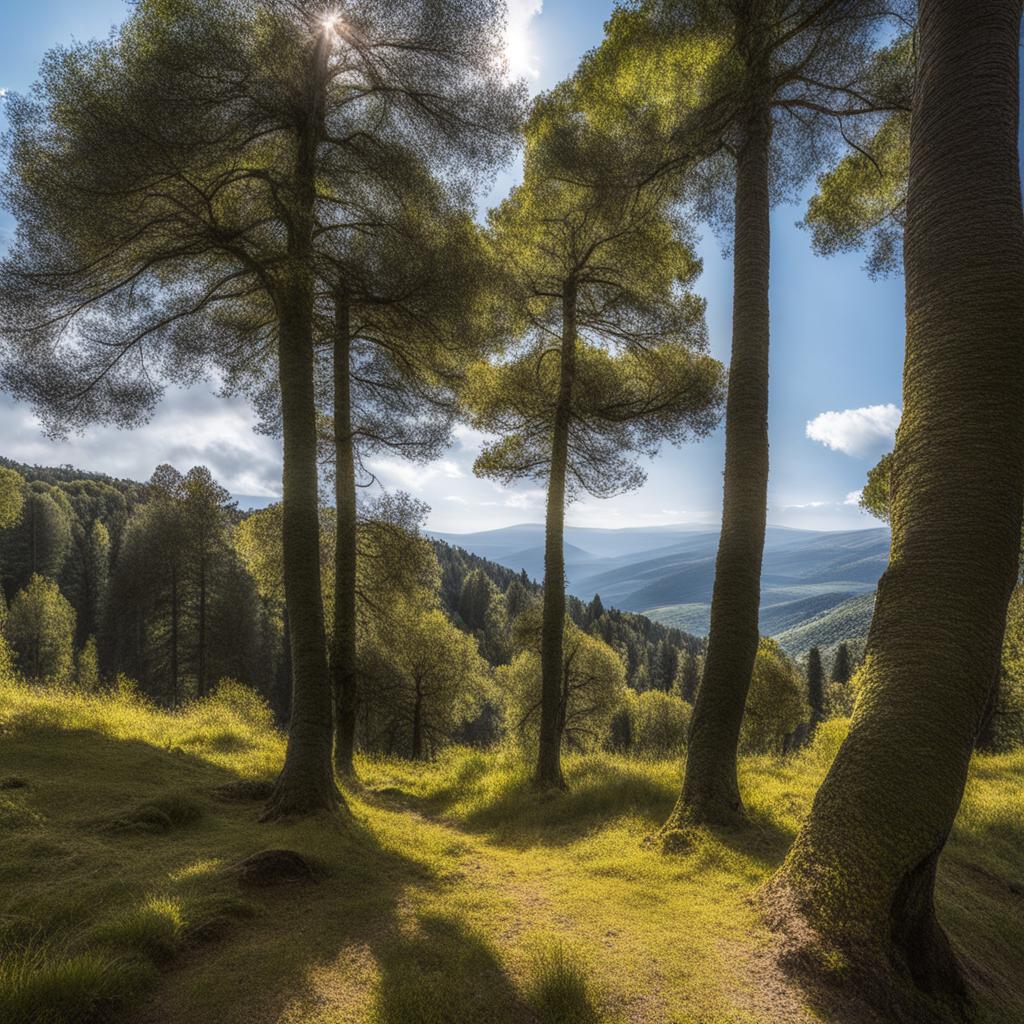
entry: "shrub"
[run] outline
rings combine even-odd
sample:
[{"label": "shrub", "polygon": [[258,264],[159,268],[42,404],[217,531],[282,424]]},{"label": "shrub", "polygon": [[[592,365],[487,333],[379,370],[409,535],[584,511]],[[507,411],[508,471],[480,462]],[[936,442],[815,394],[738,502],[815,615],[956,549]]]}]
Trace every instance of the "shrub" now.
[{"label": "shrub", "polygon": [[534,953],[526,988],[526,1000],[544,1024],[596,1024],[599,1019],[594,1003],[589,977],[579,957],[555,940],[548,940],[538,946]]},{"label": "shrub", "polygon": [[686,744],[691,712],[691,706],[679,696],[655,690],[638,693],[630,693],[626,706],[630,719],[630,752],[638,756],[663,757],[681,753]]},{"label": "shrub", "polygon": [[740,740],[741,749],[749,754],[781,753],[785,737],[809,718],[810,710],[804,698],[803,678],[798,668],[773,639],[762,638],[759,645],[745,710]]}]

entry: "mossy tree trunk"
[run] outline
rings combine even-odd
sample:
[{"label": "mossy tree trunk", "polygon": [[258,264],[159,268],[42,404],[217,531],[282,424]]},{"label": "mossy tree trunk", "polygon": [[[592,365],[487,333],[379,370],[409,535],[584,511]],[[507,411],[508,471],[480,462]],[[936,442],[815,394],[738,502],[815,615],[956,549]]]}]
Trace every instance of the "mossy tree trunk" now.
[{"label": "mossy tree trunk", "polygon": [[341,799],[333,775],[333,700],[328,664],[321,590],[316,419],[313,340],[314,267],[313,256],[316,156],[322,130],[327,34],[321,33],[314,47],[307,90],[306,118],[297,137],[285,280],[275,296],[279,325],[278,354],[283,436],[283,578],[293,665],[293,698],[285,762],[264,815],[264,820],[337,808]]},{"label": "mossy tree trunk", "polygon": [[562,689],[565,607],[564,534],[567,467],[573,384],[575,372],[577,283],[569,278],[563,285],[563,321],[560,360],[559,388],[553,424],[551,461],[546,511],[545,564],[541,650],[542,685],[538,759],[534,781],[539,789],[565,788],[560,756],[562,727],[560,710]]},{"label": "mossy tree trunk", "polygon": [[[937,863],[959,808],[976,737],[999,663],[1007,605],[1016,580],[1024,479],[1024,244],[1017,145],[1020,0],[920,0],[918,27],[919,66],[912,118],[905,257],[907,325],[903,419],[894,449],[891,562],[880,583],[855,719],[787,859],[764,893],[766,909],[780,925],[790,924],[797,947],[830,946],[847,956],[861,991],[867,974],[891,1001],[903,990],[960,1003],[965,990],[955,955],[935,916],[934,896]],[[928,1020],[920,1007],[901,1011],[905,1020]],[[893,978],[913,980],[913,986],[892,985]]]},{"label": "mossy tree trunk", "polygon": [[733,335],[726,413],[726,446],[722,524],[712,601],[707,655],[691,722],[682,794],[665,828],[665,833],[694,824],[731,824],[743,816],[736,765],[739,734],[759,639],[760,578],[766,523],[768,468],[768,396],[770,213],[769,168],[771,137],[770,106],[757,102],[748,117],[743,145],[738,153],[735,204]]},{"label": "mossy tree trunk", "polygon": [[356,637],[356,596],[357,510],[350,370],[350,318],[348,305],[340,296],[336,301],[333,357],[336,527],[334,629],[331,668],[334,686],[337,718],[336,731],[335,762],[339,772],[347,776],[353,775],[358,688]]}]

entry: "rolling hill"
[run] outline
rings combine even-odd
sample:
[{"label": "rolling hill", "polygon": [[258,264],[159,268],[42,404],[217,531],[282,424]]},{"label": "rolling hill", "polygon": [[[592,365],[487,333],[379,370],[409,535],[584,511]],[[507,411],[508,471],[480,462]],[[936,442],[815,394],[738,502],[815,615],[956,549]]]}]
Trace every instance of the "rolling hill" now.
[{"label": "rolling hill", "polygon": [[[875,586],[888,560],[889,530],[882,528],[840,532],[813,531],[768,527],[762,574],[761,632],[776,637],[791,654],[800,655],[813,645],[825,646],[865,636],[873,607]],[[599,593],[605,603],[699,635],[707,633],[718,539],[718,530],[677,526],[613,530],[570,527],[566,529],[567,590],[584,601]],[[539,580],[542,576],[544,532],[542,524],[523,525],[471,534],[433,534],[439,538]]]}]

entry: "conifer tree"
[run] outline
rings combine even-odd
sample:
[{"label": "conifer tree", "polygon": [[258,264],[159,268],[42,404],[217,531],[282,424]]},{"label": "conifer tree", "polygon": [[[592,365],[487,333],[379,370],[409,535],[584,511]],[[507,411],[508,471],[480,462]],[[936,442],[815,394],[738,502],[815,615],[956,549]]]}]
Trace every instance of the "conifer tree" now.
[{"label": "conifer tree", "polygon": [[692,720],[683,790],[665,831],[743,818],[736,769],[736,753],[749,684],[759,643],[760,579],[767,511],[770,207],[797,188],[847,136],[846,125],[857,118],[880,119],[907,100],[891,79],[878,73],[876,50],[880,23],[907,4],[882,0],[774,0],[753,3],[730,0],[641,0],[620,5],[609,24],[606,42],[588,61],[587,73],[604,85],[593,93],[595,104],[609,103],[649,138],[662,163],[657,172],[676,178],[688,170],[678,188],[714,225],[730,229],[734,272],[732,352],[729,369],[723,509],[705,669]]},{"label": "conifer tree", "polygon": [[811,710],[811,725],[812,729],[825,719],[824,674],[820,650],[815,646],[808,652],[806,669],[807,697]]},{"label": "conifer tree", "polygon": [[849,683],[852,673],[850,657],[848,644],[844,641],[839,644],[834,655],[831,670],[831,682],[844,685]]},{"label": "conifer tree", "polygon": [[[1024,330],[1024,240],[1018,144],[1020,0],[985,0],[969,5],[943,0],[920,0],[917,32],[918,67],[912,115],[904,261],[907,287],[907,327],[903,422],[898,431],[892,469],[892,552],[878,592],[854,720],[789,854],[763,897],[769,914],[790,936],[803,964],[845,963],[841,981],[878,1002],[887,1019],[918,1022],[965,1014],[967,994],[962,966],[934,911],[937,867],[962,799],[974,743],[999,663],[1008,604],[1017,576],[1024,483],[1024,370],[1019,342]],[[907,996],[908,978],[921,998]]]},{"label": "conifer tree", "polygon": [[504,360],[471,366],[463,399],[470,423],[501,438],[485,447],[473,468],[477,474],[507,482],[528,477],[547,485],[543,639],[541,656],[544,684],[535,782],[538,787],[562,787],[558,717],[565,612],[564,523],[566,505],[582,491],[605,497],[639,486],[645,475],[630,457],[635,453],[653,454],[664,439],[676,442],[708,433],[717,421],[722,385],[721,366],[705,354],[704,303],[687,290],[701,268],[678,225],[668,214],[664,190],[638,184],[644,162],[628,141],[603,134],[577,113],[572,82],[537,100],[528,125],[524,182],[489,216],[494,263],[507,269],[509,296],[525,327],[522,343]]}]

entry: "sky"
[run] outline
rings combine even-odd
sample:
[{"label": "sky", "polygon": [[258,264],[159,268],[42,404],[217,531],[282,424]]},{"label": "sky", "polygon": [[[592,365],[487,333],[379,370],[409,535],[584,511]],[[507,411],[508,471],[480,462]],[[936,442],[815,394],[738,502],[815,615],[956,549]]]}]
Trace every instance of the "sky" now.
[{"label": "sky", "polygon": [[[776,525],[827,530],[866,528],[879,525],[856,506],[868,469],[890,448],[899,419],[903,349],[903,285],[901,277],[870,281],[859,253],[824,259],[812,254],[809,235],[798,226],[812,183],[799,203],[777,207],[772,215],[770,444],[769,522]],[[182,471],[202,463],[246,506],[264,504],[280,496],[280,441],[254,433],[255,419],[243,399],[221,399],[213,382],[185,390],[170,389],[149,424],[130,433],[96,427],[62,442],[46,439],[30,409],[0,394],[0,455],[39,466],[68,464],[121,477],[147,479],[157,464],[168,461]],[[440,532],[467,532],[543,520],[543,491],[531,483],[507,488],[473,477],[472,468],[482,437],[467,428],[457,428],[453,446],[441,459],[425,467],[381,457],[370,466],[383,487],[407,490],[431,506],[427,526]],[[570,507],[566,521],[575,526],[614,527],[661,526],[675,523],[716,525],[720,517],[724,436],[721,428],[709,439],[675,448],[666,446],[655,460],[644,462],[648,480],[640,490],[612,499],[583,498]],[[614,0],[509,0],[508,56],[513,72],[526,78],[532,94],[547,89],[571,73],[582,55],[599,42]],[[36,0],[31,4],[2,0],[5,30],[0,36],[0,93],[29,90],[44,52],[52,46],[104,36],[129,10],[123,0]],[[695,287],[707,300],[711,354],[728,363],[731,325],[731,265],[722,252],[726,240],[697,224],[704,270]],[[515,184],[520,168],[513,162],[480,197],[480,209],[497,202]],[[0,252],[15,227],[9,215],[0,210]],[[0,98],[0,128],[6,125]]]}]

